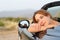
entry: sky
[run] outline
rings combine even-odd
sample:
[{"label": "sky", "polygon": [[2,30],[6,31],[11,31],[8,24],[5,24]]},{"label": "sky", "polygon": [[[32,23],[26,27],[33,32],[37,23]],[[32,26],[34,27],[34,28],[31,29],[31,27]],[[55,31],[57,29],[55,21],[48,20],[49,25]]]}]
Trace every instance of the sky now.
[{"label": "sky", "polygon": [[9,11],[20,10],[29,9],[33,9],[37,10],[41,8],[44,4],[46,4],[50,2],[56,1],[60,1],[58,0],[0,0],[0,12],[3,11]]}]

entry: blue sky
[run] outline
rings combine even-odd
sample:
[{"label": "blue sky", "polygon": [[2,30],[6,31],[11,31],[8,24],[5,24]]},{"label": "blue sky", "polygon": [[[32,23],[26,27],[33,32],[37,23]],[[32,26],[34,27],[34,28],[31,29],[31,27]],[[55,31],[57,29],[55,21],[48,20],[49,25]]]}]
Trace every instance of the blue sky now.
[{"label": "blue sky", "polygon": [[58,0],[0,0],[0,11],[7,11],[20,10],[29,9],[33,9],[37,10],[41,8],[44,4],[55,1],[60,1]]}]

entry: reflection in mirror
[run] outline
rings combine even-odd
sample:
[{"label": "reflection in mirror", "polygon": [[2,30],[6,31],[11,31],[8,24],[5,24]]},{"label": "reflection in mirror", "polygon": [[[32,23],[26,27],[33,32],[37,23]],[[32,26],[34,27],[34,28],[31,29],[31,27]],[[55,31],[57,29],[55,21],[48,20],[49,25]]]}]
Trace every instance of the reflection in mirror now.
[{"label": "reflection in mirror", "polygon": [[27,21],[24,21],[20,22],[20,24],[25,25],[25,23],[28,27],[28,22]]},{"label": "reflection in mirror", "polygon": [[30,24],[31,23],[27,20],[21,20],[19,23],[19,27],[24,28],[28,28]]}]

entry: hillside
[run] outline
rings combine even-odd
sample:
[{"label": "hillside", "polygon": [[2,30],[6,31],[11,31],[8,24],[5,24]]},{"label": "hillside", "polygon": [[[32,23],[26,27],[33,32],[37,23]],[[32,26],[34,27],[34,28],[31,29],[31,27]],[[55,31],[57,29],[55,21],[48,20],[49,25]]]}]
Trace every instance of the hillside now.
[{"label": "hillside", "polygon": [[10,11],[4,11],[0,12],[0,17],[24,17],[31,18],[33,15],[35,11],[36,10],[29,9],[25,9],[27,10],[22,10]]},{"label": "hillside", "polygon": [[5,18],[0,18],[0,29],[9,29],[7,30],[12,29],[14,29],[18,27],[18,23],[20,20],[24,20],[28,18],[19,17],[15,18],[11,17],[7,17]]}]

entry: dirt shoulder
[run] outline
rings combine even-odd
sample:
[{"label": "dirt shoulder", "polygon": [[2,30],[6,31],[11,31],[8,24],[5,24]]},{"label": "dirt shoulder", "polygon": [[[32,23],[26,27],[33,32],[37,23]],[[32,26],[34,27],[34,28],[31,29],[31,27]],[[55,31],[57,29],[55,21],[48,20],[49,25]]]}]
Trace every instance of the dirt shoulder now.
[{"label": "dirt shoulder", "polygon": [[0,40],[18,40],[18,33],[17,29],[9,31],[5,30],[4,32],[4,30],[0,30]]}]

